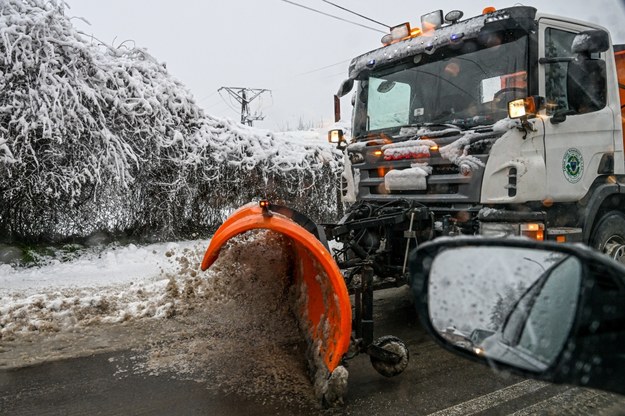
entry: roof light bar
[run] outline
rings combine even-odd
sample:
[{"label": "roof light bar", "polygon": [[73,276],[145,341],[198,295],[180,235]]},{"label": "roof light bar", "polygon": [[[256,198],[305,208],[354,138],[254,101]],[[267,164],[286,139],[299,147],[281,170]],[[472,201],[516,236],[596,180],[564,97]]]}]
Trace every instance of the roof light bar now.
[{"label": "roof light bar", "polygon": [[462,11],[458,10],[454,10],[449,12],[445,15],[445,21],[449,23],[453,24],[460,20],[463,16],[464,14]]},{"label": "roof light bar", "polygon": [[397,42],[403,39],[410,37],[411,33],[410,23],[406,22],[399,25],[395,26],[391,28],[391,33],[386,35],[381,39],[382,43],[386,45]]},{"label": "roof light bar", "polygon": [[485,23],[490,23],[505,20],[510,18],[510,14],[506,13],[499,13],[488,17],[485,19]]},{"label": "roof light bar", "polygon": [[424,32],[426,32],[440,28],[444,22],[443,18],[443,14],[442,10],[437,10],[430,13],[421,16],[421,25]]}]

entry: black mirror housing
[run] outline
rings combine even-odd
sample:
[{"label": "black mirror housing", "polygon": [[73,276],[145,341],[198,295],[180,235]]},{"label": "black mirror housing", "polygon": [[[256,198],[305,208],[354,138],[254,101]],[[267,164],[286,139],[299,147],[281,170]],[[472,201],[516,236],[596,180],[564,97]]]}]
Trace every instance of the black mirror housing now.
[{"label": "black mirror housing", "polygon": [[[409,283],[415,299],[415,303],[421,323],[435,340],[444,348],[458,355],[493,367],[499,370],[541,380],[601,389],[625,395],[625,301],[625,267],[596,252],[582,246],[516,239],[457,238],[425,243],[411,254]],[[447,338],[434,325],[429,302],[433,302],[430,291],[431,270],[437,256],[464,247],[468,247],[483,251],[484,258],[490,258],[496,249],[507,248],[540,251],[574,259],[581,266],[578,301],[575,308],[569,313],[572,324],[570,330],[553,362],[543,368],[524,367],[511,362],[489,358],[471,348],[463,347]],[[472,302],[460,298],[458,302]],[[479,273],[471,278],[480,279]],[[457,305],[461,308],[469,305]]]},{"label": "black mirror housing", "polygon": [[583,54],[568,64],[566,85],[567,89],[569,107],[574,113],[581,114],[600,110],[605,107],[607,100],[607,87],[606,62],[600,59],[587,59]]},{"label": "black mirror housing", "polygon": [[354,83],[354,79],[348,78],[347,80],[343,81],[336,95],[340,98],[346,95],[353,89]]},{"label": "black mirror housing", "polygon": [[588,31],[580,32],[575,37],[572,44],[572,52],[579,54],[588,54],[605,52],[610,48],[610,42],[609,35],[606,31],[600,30],[590,30]]}]

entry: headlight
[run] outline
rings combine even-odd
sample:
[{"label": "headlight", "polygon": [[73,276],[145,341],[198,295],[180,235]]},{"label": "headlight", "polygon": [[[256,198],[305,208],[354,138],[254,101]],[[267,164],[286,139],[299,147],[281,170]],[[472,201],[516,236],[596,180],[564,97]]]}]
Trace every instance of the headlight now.
[{"label": "headlight", "polygon": [[480,234],[484,236],[493,237],[502,237],[519,235],[519,224],[511,223],[500,223],[480,222]]}]

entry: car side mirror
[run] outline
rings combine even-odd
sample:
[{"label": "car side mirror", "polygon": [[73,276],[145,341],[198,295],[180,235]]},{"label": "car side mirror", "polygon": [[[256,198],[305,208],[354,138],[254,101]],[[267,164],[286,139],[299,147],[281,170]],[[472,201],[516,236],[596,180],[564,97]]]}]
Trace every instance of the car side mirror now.
[{"label": "car side mirror", "polygon": [[602,255],[581,246],[512,239],[459,238],[425,243],[412,253],[411,261],[410,284],[418,314],[424,327],[441,346],[457,354],[493,367],[499,370],[548,381],[602,389],[621,394],[625,393],[625,277],[625,267]]}]

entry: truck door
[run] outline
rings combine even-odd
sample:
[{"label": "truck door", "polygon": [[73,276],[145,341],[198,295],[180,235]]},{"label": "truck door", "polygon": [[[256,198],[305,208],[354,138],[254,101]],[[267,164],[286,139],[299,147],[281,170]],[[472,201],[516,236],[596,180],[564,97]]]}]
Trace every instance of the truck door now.
[{"label": "truck door", "polygon": [[[543,58],[539,64],[539,94],[546,98],[545,140],[547,183],[547,197],[553,202],[562,202],[579,201],[588,192],[596,177],[601,161],[605,154],[614,152],[614,117],[609,98],[606,105],[601,108],[586,107],[574,104],[573,93],[570,98],[567,89],[567,76],[568,62],[549,62],[549,58],[575,58],[571,47],[575,34],[591,28],[563,21],[541,18],[539,22],[539,58]],[[564,121],[556,122],[555,114],[567,116]],[[605,52],[597,56],[605,60]]]}]

